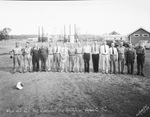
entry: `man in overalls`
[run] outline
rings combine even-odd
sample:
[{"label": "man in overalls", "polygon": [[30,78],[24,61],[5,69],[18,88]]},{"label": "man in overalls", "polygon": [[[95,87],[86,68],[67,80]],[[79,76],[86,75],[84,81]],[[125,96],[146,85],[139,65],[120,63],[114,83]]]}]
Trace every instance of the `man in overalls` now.
[{"label": "man in overalls", "polygon": [[16,41],[15,46],[10,52],[11,55],[10,58],[13,58],[13,73],[17,72],[16,71],[16,63],[18,63],[19,69],[20,74],[22,71],[22,64],[21,66],[22,62],[22,47],[18,45],[20,44],[17,42]]}]

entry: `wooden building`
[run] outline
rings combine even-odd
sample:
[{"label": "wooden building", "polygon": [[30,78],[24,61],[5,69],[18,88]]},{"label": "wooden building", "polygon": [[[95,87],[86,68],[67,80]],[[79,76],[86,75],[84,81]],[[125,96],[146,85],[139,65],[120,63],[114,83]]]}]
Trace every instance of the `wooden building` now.
[{"label": "wooden building", "polygon": [[130,42],[134,45],[135,45],[140,41],[150,41],[150,32],[149,32],[146,30],[142,28],[140,28],[136,30],[128,35],[129,42]]}]

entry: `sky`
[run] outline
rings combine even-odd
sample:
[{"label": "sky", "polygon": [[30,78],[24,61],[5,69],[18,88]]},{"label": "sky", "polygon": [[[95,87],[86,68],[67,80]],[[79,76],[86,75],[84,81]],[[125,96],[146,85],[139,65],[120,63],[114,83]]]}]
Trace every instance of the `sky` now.
[{"label": "sky", "polygon": [[141,27],[150,32],[150,0],[101,0],[87,1],[83,1],[0,1],[0,12],[1,16],[0,21],[0,29],[7,27],[11,28],[12,30],[9,34],[38,34],[38,27],[42,25],[44,29],[44,33],[53,34],[58,33],[63,34],[63,30],[64,24],[66,27],[66,33],[69,34],[69,25],[70,23],[73,31],[73,27],[76,23],[77,31],[81,34],[96,34],[100,35],[114,31],[124,35],[128,34],[136,30]]}]

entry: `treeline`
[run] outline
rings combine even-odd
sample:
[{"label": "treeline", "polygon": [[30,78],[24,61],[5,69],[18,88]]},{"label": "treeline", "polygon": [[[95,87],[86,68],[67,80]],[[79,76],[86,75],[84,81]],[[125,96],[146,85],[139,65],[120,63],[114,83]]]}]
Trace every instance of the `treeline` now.
[{"label": "treeline", "polygon": [[21,39],[34,38],[38,38],[38,35],[34,34],[24,35],[26,34],[22,35],[9,35],[9,39]]}]

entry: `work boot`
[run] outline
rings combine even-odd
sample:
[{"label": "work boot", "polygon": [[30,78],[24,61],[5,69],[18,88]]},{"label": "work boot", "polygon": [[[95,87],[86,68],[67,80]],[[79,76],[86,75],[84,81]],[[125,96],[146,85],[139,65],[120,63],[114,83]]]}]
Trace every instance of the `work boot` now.
[{"label": "work boot", "polygon": [[141,76],[145,77],[146,76],[142,73],[141,72]]},{"label": "work boot", "polygon": [[16,69],[13,69],[13,73],[12,71],[13,74],[16,73]]}]

